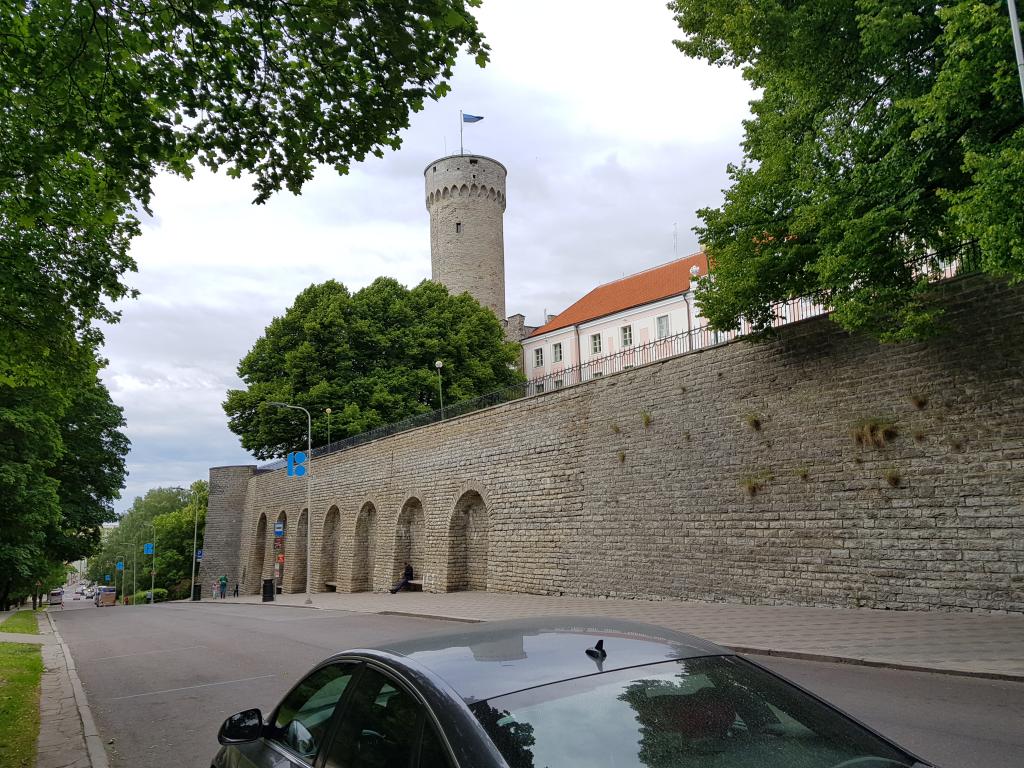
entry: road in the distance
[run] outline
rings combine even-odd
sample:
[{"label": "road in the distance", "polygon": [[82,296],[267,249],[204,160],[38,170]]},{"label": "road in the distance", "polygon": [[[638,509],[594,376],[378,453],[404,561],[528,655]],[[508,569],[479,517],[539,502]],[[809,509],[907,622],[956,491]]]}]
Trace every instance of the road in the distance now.
[{"label": "road in the distance", "polygon": [[[70,610],[54,613],[59,630],[70,646],[101,733],[116,768],[207,768],[216,748],[216,732],[225,716],[254,705],[267,712],[312,665],[337,650],[459,628],[448,621],[272,606],[204,602],[199,605],[181,603],[96,609],[89,603],[66,604]],[[756,659],[819,694],[943,768],[1021,768],[1024,760],[1024,684],[772,658]]]}]

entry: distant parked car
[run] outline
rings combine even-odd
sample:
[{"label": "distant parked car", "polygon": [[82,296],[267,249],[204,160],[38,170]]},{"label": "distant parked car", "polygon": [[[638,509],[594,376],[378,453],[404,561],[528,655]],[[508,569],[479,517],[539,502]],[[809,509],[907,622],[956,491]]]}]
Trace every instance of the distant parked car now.
[{"label": "distant parked car", "polygon": [[365,768],[764,768],[924,768],[928,765],[821,699],[751,661],[698,638],[648,625],[585,616],[487,623],[461,632],[339,653],[313,668],[265,719],[260,709],[248,709],[225,720],[212,768],[296,768],[314,766]]}]

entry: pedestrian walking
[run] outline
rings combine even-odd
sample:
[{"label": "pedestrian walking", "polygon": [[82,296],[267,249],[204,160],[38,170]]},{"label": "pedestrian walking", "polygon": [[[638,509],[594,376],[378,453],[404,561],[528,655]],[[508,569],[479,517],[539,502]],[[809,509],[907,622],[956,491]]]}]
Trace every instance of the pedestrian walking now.
[{"label": "pedestrian walking", "polygon": [[216,600],[218,591],[218,583],[215,579],[211,584],[211,597]]},{"label": "pedestrian walking", "polygon": [[226,574],[220,577],[219,581],[220,599],[226,599],[228,579]]},{"label": "pedestrian walking", "polygon": [[233,593],[233,597],[239,597],[239,585],[237,581],[234,586]]}]

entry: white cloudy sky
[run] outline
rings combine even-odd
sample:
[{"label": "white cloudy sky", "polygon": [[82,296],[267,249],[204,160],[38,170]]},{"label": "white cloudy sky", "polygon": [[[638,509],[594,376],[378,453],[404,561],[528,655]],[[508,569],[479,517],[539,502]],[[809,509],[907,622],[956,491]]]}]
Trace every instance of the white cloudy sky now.
[{"label": "white cloudy sky", "polygon": [[346,178],[325,169],[298,197],[283,192],[263,206],[251,206],[252,190],[245,182],[200,172],[191,183],[171,176],[157,179],[152,218],[132,248],[140,270],[131,280],[142,296],[123,305],[123,322],[107,331],[105,382],[125,412],[132,449],[128,462],[130,477],[118,510],[155,485],[182,485],[206,476],[210,466],[253,462],[226,425],[221,405],[226,389],[237,386],[236,365],[273,316],[282,314],[296,294],[311,283],[336,278],[355,290],[386,274],[412,286],[430,275],[429,234],[421,171],[432,159],[458,150],[459,109],[486,117],[465,129],[466,151],[493,156],[508,167],[505,256],[508,313],[523,312],[529,324],[540,324],[544,310],[558,312],[597,284],[673,259],[673,224],[678,224],[679,256],[696,250],[695,210],[720,202],[727,163],[740,160],[739,142],[751,92],[738,73],[684,58],[671,43],[680,34],[662,0],[487,0],[477,16],[492,49],[492,62],[481,70],[466,58],[456,66],[452,94],[413,117],[401,150],[356,166]]}]

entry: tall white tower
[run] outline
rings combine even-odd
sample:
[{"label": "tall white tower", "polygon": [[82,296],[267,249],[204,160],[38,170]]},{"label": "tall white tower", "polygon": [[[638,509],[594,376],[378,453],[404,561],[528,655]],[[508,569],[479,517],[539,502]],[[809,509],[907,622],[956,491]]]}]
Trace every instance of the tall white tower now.
[{"label": "tall white tower", "polygon": [[464,154],[444,157],[434,161],[424,170],[426,206],[430,216],[432,279],[446,286],[451,294],[468,293],[495,313],[499,320],[505,321],[505,290],[503,228],[503,214],[505,209],[506,169],[501,163],[484,156]]}]

